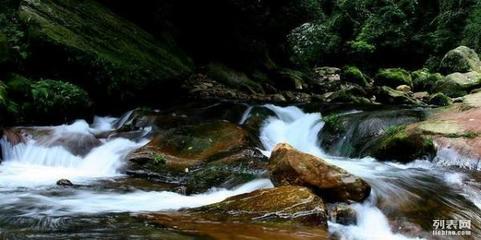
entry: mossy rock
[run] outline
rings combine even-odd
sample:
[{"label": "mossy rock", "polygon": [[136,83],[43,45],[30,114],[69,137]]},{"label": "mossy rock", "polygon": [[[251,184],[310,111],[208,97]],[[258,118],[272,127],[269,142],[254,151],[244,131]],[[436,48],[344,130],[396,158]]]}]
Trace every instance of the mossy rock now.
[{"label": "mossy rock", "polygon": [[[198,166],[206,162],[219,158],[246,147],[248,143],[248,134],[242,129],[236,125],[225,121],[215,121],[213,122],[207,122],[194,125],[181,126],[174,128],[162,131],[152,139],[150,143],[129,155],[128,159],[144,168],[154,171],[166,169],[177,170],[183,171],[186,168]],[[157,156],[163,156],[165,159],[165,164],[155,164],[154,160]]]},{"label": "mossy rock", "polygon": [[421,69],[411,73],[412,78],[413,82],[413,88],[416,92],[423,91],[432,92],[437,83],[442,81],[444,80],[444,76],[439,73],[431,73],[426,69]]},{"label": "mossy rock", "polygon": [[[76,70],[81,79],[88,79],[92,82],[83,82],[95,95],[114,102],[120,100],[133,101],[154,96],[158,97],[159,92],[165,91],[165,84],[175,82],[192,72],[192,64],[188,57],[175,47],[169,37],[159,41],[142,29],[115,14],[99,3],[92,0],[79,1],[71,0],[23,0],[20,7],[19,15],[23,22],[29,27],[28,31],[32,47],[38,54],[37,58],[53,59],[46,62],[44,67],[59,71],[64,70],[57,65],[65,67],[66,74],[73,74],[67,71]],[[54,59],[51,54],[58,54]]]},{"label": "mossy rock", "polygon": [[298,90],[302,90],[305,81],[304,81],[306,77],[304,73],[303,72],[291,69],[283,69],[279,72],[280,84],[289,90],[294,89]]},{"label": "mossy rock", "polygon": [[395,160],[393,161],[407,162],[422,158],[435,156],[436,150],[432,140],[421,132],[404,126],[399,126],[395,127],[392,127],[386,130],[384,136],[379,139],[376,143],[372,145],[372,148],[367,150],[367,154],[372,156],[380,160],[388,161]]},{"label": "mossy rock", "polygon": [[216,63],[212,63],[207,66],[207,74],[210,78],[226,85],[233,88],[243,90],[252,93],[262,93],[263,91],[262,86],[249,78],[245,73],[237,71],[222,64]]},{"label": "mossy rock", "polygon": [[403,69],[399,68],[388,68],[386,69],[380,69],[376,75],[375,78],[375,84],[379,86],[387,86],[393,88],[395,88],[400,85],[407,85],[413,87],[412,78],[409,72]]},{"label": "mossy rock", "polygon": [[437,93],[433,95],[429,98],[429,103],[433,105],[442,106],[448,106],[452,104],[453,102],[451,98],[442,93]]},{"label": "mossy rock", "polygon": [[447,74],[458,72],[463,73],[474,71],[481,71],[481,62],[478,55],[474,50],[469,48],[465,46],[460,46],[450,51],[445,55],[441,62],[440,67],[440,71]]},{"label": "mossy rock", "polygon": [[1,64],[7,61],[8,57],[8,42],[6,37],[1,31],[0,33],[0,64]]},{"label": "mossy rock", "polygon": [[393,89],[389,87],[385,86],[384,86],[379,89],[378,88],[378,93],[376,94],[377,100],[378,101],[382,103],[391,104],[396,104],[415,105],[420,105],[421,103],[417,101],[407,93]]},{"label": "mossy rock", "polygon": [[359,85],[362,86],[368,86],[368,81],[366,77],[359,68],[358,68],[354,66],[345,66],[347,67],[343,68],[341,75],[341,80],[354,83]]},{"label": "mossy rock", "polygon": [[460,97],[466,95],[470,90],[475,88],[481,84],[481,74],[477,72],[472,71],[467,73],[454,73],[449,75],[442,81],[437,82],[433,92],[441,92],[450,97]]}]

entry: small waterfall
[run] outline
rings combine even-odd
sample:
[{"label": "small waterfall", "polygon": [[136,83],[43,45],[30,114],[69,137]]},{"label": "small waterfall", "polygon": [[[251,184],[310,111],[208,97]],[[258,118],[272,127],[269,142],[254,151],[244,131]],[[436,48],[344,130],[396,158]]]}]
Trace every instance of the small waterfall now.
[{"label": "small waterfall", "polygon": [[[425,160],[416,160],[409,164],[402,164],[391,162],[380,162],[375,159],[368,157],[361,159],[354,159],[331,156],[325,153],[320,147],[318,135],[324,125],[320,113],[305,113],[297,107],[279,107],[272,105],[264,105],[275,113],[277,117],[271,117],[265,120],[260,132],[260,139],[264,147],[263,153],[268,156],[277,143],[288,143],[299,150],[319,157],[332,164],[340,167],[353,174],[362,178],[371,185],[372,189],[371,197],[363,203],[353,205],[358,217],[356,225],[345,226],[329,222],[330,232],[341,236],[341,239],[408,239],[403,236],[392,231],[387,218],[378,206],[380,205],[394,213],[404,206],[416,206],[421,208],[427,198],[440,208],[450,209],[449,213],[434,213],[446,219],[470,219],[478,232],[481,221],[481,213],[479,206],[480,192],[461,182],[453,187],[451,172]],[[429,225],[433,219],[424,219],[424,224]],[[459,172],[454,179],[459,179],[463,174]],[[468,188],[472,190],[468,194],[463,190]],[[432,212],[440,209],[431,209]]]}]

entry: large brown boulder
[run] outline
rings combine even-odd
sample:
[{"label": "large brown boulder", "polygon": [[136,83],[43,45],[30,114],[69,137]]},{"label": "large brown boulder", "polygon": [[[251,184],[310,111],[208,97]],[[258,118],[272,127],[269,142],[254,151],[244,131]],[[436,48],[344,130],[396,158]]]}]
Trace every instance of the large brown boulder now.
[{"label": "large brown boulder", "polygon": [[323,200],[307,188],[296,186],[283,186],[278,188],[260,190],[232,197],[218,203],[194,209],[181,211],[176,213],[160,213],[141,215],[140,217],[152,223],[165,227],[200,235],[206,235],[215,239],[328,239],[327,226],[327,213]]},{"label": "large brown boulder", "polygon": [[271,156],[269,166],[271,178],[275,186],[292,185],[298,185],[307,187],[312,189],[329,201],[362,201],[370,194],[370,186],[361,179],[336,166],[330,164],[319,158],[309,154],[298,151],[288,144],[279,144],[274,149]]},{"label": "large brown boulder", "polygon": [[232,123],[224,121],[216,121],[212,122],[201,123],[194,125],[188,125],[162,131],[149,143],[145,146],[129,155],[128,159],[133,162],[142,165],[147,164],[154,165],[149,168],[153,169],[156,167],[183,170],[206,162],[238,151],[246,147],[248,143],[248,135],[245,130]]}]

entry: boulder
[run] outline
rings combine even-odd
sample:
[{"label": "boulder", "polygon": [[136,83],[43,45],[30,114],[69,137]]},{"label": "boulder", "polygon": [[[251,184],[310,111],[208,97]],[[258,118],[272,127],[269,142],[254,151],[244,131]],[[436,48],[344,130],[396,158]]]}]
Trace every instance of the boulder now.
[{"label": "boulder", "polygon": [[412,72],[411,75],[413,82],[413,89],[416,91],[423,91],[432,92],[437,83],[443,80],[444,80],[444,76],[439,73],[431,73],[426,69],[423,69]]},{"label": "boulder", "polygon": [[463,73],[456,72],[446,76],[445,80],[437,82],[433,92],[441,92],[450,97],[460,97],[465,95],[471,90],[481,85],[481,73],[476,72],[472,71],[473,72]]},{"label": "boulder", "polygon": [[391,161],[391,160],[403,162],[407,162],[427,157],[431,158],[435,156],[436,150],[431,137],[425,135],[420,131],[413,128],[408,128],[404,126],[393,126],[385,131],[383,136],[375,141],[371,146],[365,150],[363,155],[369,155],[381,160]]},{"label": "boulder", "polygon": [[193,167],[213,159],[221,157],[237,151],[247,146],[248,142],[248,136],[247,132],[234,124],[223,121],[216,121],[212,122],[207,122],[194,125],[181,126],[174,128],[161,131],[145,146],[134,152],[128,155],[128,159],[137,165],[152,170],[161,169],[168,169],[184,171],[185,168]]},{"label": "boulder", "polygon": [[76,76],[89,91],[96,97],[116,103],[120,100],[124,102],[137,101],[153,96],[157,97],[162,90],[168,90],[165,86],[170,83],[174,83],[190,73],[192,69],[191,61],[177,48],[168,37],[158,40],[142,29],[115,14],[98,2],[92,0],[80,1],[68,0],[64,1],[56,0],[23,0],[19,9],[19,17],[28,27],[28,35],[36,57],[50,60],[43,63],[42,67],[44,71],[52,71],[56,74],[64,74],[68,76]]},{"label": "boulder", "polygon": [[411,86],[413,85],[412,78],[410,74],[410,73],[403,69],[397,68],[389,68],[385,69],[380,69],[376,75],[375,78],[375,84],[379,86],[387,86],[393,88],[395,88],[400,85],[406,85]]},{"label": "boulder", "polygon": [[440,106],[447,106],[452,104],[453,102],[453,100],[449,97],[442,93],[437,93],[429,97],[429,104]]},{"label": "boulder", "polygon": [[341,75],[341,80],[357,84],[361,86],[368,86],[369,84],[367,77],[362,73],[360,69],[354,66],[345,66],[347,67],[343,68]]},{"label": "boulder", "polygon": [[312,189],[330,201],[362,201],[370,194],[370,188],[368,184],[361,179],[350,174],[344,170],[336,166],[330,164],[315,156],[298,151],[288,144],[278,144],[274,149],[270,158],[269,168],[272,182],[277,186],[290,185],[295,185],[304,186]]},{"label": "boulder", "polygon": [[[298,186],[283,186],[279,187],[260,190],[231,197],[221,202],[198,208],[181,211],[181,213],[188,214],[192,216],[201,216],[206,219],[216,220],[231,221],[277,222],[288,221],[302,223],[307,225],[327,227],[327,212],[323,200],[307,188]],[[154,220],[164,214],[148,214]]]},{"label": "boulder", "polygon": [[422,103],[413,98],[407,93],[402,91],[395,90],[389,87],[385,86],[384,86],[380,88],[379,88],[376,94],[376,98],[378,102],[389,104],[399,104],[414,105],[418,105]]},{"label": "boulder", "polygon": [[440,71],[446,74],[455,73],[455,72],[464,73],[474,71],[481,71],[481,62],[478,55],[474,50],[469,48],[465,46],[461,46],[449,51],[443,58],[440,64]]}]

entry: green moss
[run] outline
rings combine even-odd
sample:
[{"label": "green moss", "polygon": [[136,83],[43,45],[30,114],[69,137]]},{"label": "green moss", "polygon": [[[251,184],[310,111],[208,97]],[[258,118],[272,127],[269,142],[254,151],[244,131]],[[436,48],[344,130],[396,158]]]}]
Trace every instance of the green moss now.
[{"label": "green moss", "polygon": [[392,127],[386,130],[384,136],[377,141],[373,148],[368,151],[373,156],[381,160],[394,160],[404,162],[406,162],[425,157],[431,157],[435,155],[435,147],[431,139],[423,135],[422,133],[410,130],[403,126],[398,126],[396,127]]},{"label": "green moss", "polygon": [[472,71],[481,71],[481,62],[477,54],[474,50],[469,48],[465,46],[461,46],[448,52],[441,61],[440,68],[441,71],[446,74],[458,72],[460,73],[464,73]]},{"label": "green moss", "polygon": [[338,133],[345,131],[345,129],[343,125],[339,116],[340,115],[335,114],[331,114],[323,118],[323,120],[325,124],[323,130],[328,131],[333,134]]},{"label": "green moss", "polygon": [[444,80],[444,76],[438,73],[430,73],[428,69],[421,69],[411,73],[412,78],[413,82],[413,87],[415,91],[422,91],[433,92],[433,90],[437,83]]},{"label": "green moss", "polygon": [[376,75],[375,78],[375,83],[379,86],[386,86],[390,87],[395,88],[400,85],[405,85],[412,86],[412,79],[410,74],[406,70],[399,68],[390,68],[386,69],[380,69]]},{"label": "green moss", "polygon": [[352,82],[358,84],[362,86],[367,86],[368,84],[368,82],[365,76],[360,70],[360,69],[354,66],[346,66],[343,70],[341,75],[341,79],[344,81]]},{"label": "green moss", "polygon": [[91,79],[98,81],[90,85],[99,86],[105,89],[93,89],[121,99],[132,99],[162,89],[163,83],[180,78],[190,73],[192,69],[192,63],[183,53],[174,46],[169,38],[165,37],[163,41],[159,41],[143,30],[131,23],[119,17],[97,2],[89,0],[80,2],[72,0],[59,1],[33,0],[24,0],[20,8],[20,17],[29,27],[29,34],[33,41],[41,43],[62,51],[68,56],[68,63],[86,70]]},{"label": "green moss", "polygon": [[166,159],[165,155],[156,153],[152,153],[152,158],[155,165],[165,165],[166,161]]}]

